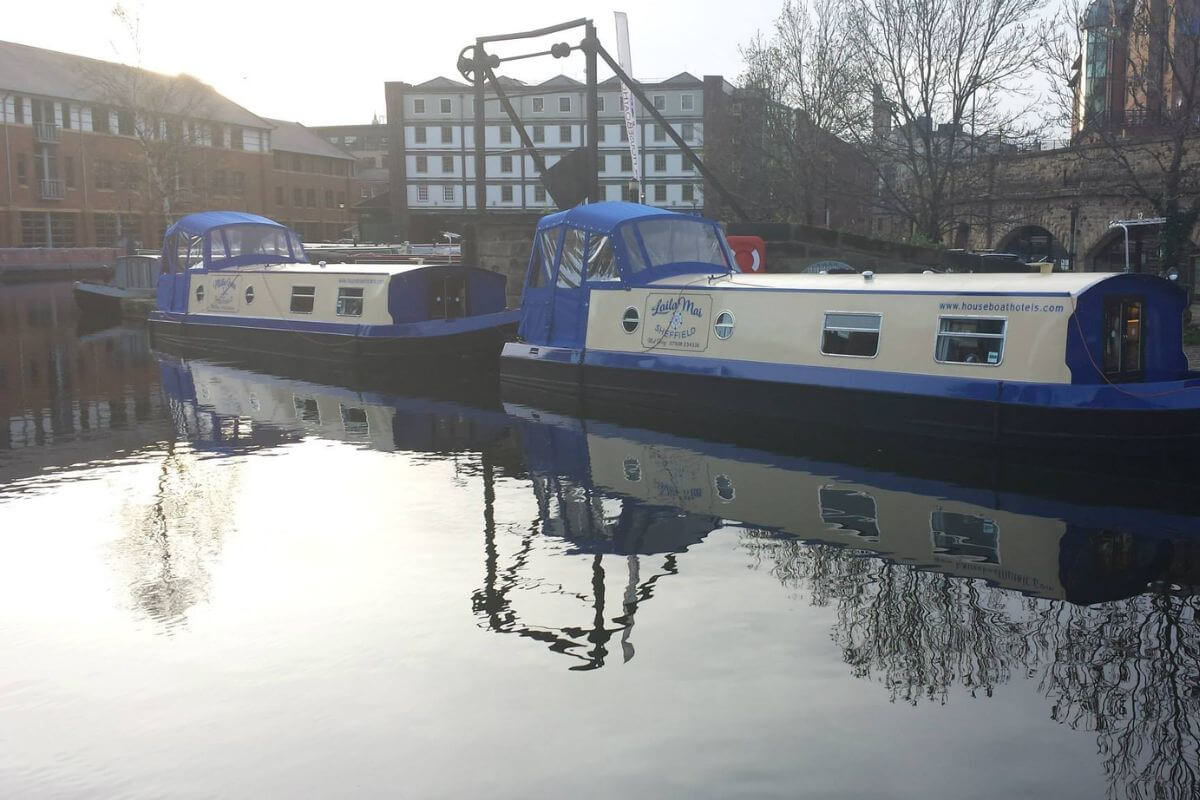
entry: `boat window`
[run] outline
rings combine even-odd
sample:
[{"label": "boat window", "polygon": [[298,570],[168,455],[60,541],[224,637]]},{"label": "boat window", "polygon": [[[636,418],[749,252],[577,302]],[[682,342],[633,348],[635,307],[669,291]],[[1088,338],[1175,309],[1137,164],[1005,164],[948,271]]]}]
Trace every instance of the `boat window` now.
[{"label": "boat window", "polygon": [[350,406],[343,404],[339,404],[340,412],[343,428],[347,434],[358,435],[365,435],[369,434],[369,424],[367,414],[364,407]]},{"label": "boat window", "polygon": [[584,255],[585,232],[569,227],[565,234],[561,253],[556,286],[563,288],[576,288],[580,286],[583,267]]},{"label": "boat window", "polygon": [[226,226],[223,230],[228,247],[228,254],[230,258],[242,255],[267,255],[285,257],[290,257],[286,233],[283,229],[275,228],[264,225],[251,224]]},{"label": "boat window", "polygon": [[186,269],[196,266],[201,266],[203,262],[203,238],[199,236],[190,236],[181,232],[176,235],[176,256],[179,269]]},{"label": "boat window", "polygon": [[1142,331],[1143,303],[1139,300],[1111,298],[1105,302],[1104,372],[1110,377],[1123,376],[1133,376],[1141,373],[1143,356]]},{"label": "boat window", "polygon": [[622,230],[622,234],[628,258],[630,272],[635,273],[644,270],[648,265],[645,259],[641,246],[638,241],[636,234],[632,225],[626,225]]},{"label": "boat window", "polygon": [[880,537],[878,525],[878,513],[875,499],[869,494],[853,490],[826,486],[819,489],[819,503],[822,522],[835,529],[847,531],[871,541],[878,541]]},{"label": "boat window", "polygon": [[934,360],[945,363],[960,363],[996,366],[1002,362],[1007,320],[1002,318],[952,317],[940,317]]},{"label": "boat window", "polygon": [[306,397],[303,396],[293,395],[293,402],[295,413],[297,419],[306,422],[313,422],[319,424],[321,423],[319,406],[315,398],[310,396]]},{"label": "boat window", "polygon": [[289,231],[287,235],[291,248],[292,256],[299,261],[308,261],[306,253],[303,248],[300,238],[296,233]]},{"label": "boat window", "polygon": [[315,302],[315,286],[293,286],[292,290],[290,306],[290,311],[294,313],[312,313]]},{"label": "boat window", "polygon": [[824,317],[824,324],[820,352],[825,355],[864,357],[876,357],[878,350],[881,322],[881,314],[867,313],[827,312]]},{"label": "boat window", "polygon": [[679,263],[696,263],[709,264],[726,270],[728,266],[723,245],[715,227],[708,223],[684,219],[649,219],[636,224],[650,261],[651,266]]},{"label": "boat window", "polygon": [[336,314],[340,316],[362,316],[363,308],[363,289],[360,287],[340,287],[338,291],[336,311]]},{"label": "boat window", "polygon": [[592,234],[588,240],[587,263],[587,280],[592,281],[609,281],[620,280],[614,260],[610,241],[607,235]]},{"label": "boat window", "polygon": [[553,266],[561,229],[556,227],[541,232],[539,253],[535,254],[534,271],[531,277],[530,285],[536,288],[550,285],[552,280]]},{"label": "boat window", "polygon": [[999,527],[993,520],[974,515],[968,515],[937,510],[931,513],[931,535],[933,551],[943,557],[975,563],[1000,564],[998,543],[999,537]]}]

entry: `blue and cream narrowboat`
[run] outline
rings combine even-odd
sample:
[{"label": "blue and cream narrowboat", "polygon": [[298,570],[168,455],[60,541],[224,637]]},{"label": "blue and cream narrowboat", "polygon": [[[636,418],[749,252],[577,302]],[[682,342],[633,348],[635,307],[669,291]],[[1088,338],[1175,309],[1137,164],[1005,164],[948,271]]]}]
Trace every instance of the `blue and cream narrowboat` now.
[{"label": "blue and cream narrowboat", "polygon": [[808,429],[895,432],[1020,447],[1156,447],[1200,440],[1200,375],[1190,371],[1182,347],[1183,292],[1167,280],[1137,274],[1077,273],[1021,274],[744,274],[736,272],[720,226],[704,219],[628,203],[599,203],[544,217],[537,230],[525,284],[518,341],[506,344],[501,359],[502,384],[582,397],[585,402],[624,405],[660,412],[701,411],[803,423]]},{"label": "blue and cream narrowboat", "polygon": [[296,233],[265,217],[239,212],[205,212],[184,216],[166,231],[162,254],[162,273],[157,286],[156,308],[149,320],[156,341],[218,348],[245,354],[275,354],[336,361],[351,359],[373,361],[398,357],[497,356],[502,344],[514,332],[519,312],[505,309],[505,276],[484,269],[452,264],[311,264]]}]

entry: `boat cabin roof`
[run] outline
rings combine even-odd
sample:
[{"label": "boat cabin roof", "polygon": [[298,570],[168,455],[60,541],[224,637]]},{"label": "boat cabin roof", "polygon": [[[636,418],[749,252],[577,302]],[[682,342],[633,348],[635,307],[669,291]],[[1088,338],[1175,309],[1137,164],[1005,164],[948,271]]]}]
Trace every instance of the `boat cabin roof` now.
[{"label": "boat cabin roof", "polygon": [[308,261],[299,237],[286,226],[265,217],[244,212],[228,211],[205,211],[184,216],[169,227],[164,237],[162,256],[167,272],[175,272],[195,267],[218,269],[240,266],[292,263],[304,263]]},{"label": "boat cabin roof", "polygon": [[[1078,296],[1099,283],[1125,273],[1068,272],[1064,273],[936,273],[858,274],[816,274],[796,273],[748,274],[736,273],[712,279],[711,286],[788,291],[957,295],[1020,296]],[[654,283],[663,286],[679,284],[679,280],[665,279]]]}]

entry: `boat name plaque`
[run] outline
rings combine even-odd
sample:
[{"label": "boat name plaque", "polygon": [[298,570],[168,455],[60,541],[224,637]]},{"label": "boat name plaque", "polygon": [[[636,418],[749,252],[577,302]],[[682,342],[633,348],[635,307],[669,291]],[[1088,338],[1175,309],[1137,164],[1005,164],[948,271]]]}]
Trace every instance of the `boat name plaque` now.
[{"label": "boat name plaque", "polygon": [[708,348],[712,299],[710,295],[684,293],[660,294],[652,293],[647,296],[645,314],[647,322],[642,331],[642,346],[649,349],[657,348],[701,352]]},{"label": "boat name plaque", "polygon": [[237,281],[236,276],[223,276],[214,278],[213,283],[214,293],[207,310],[212,311],[234,311],[236,296],[235,292]]}]

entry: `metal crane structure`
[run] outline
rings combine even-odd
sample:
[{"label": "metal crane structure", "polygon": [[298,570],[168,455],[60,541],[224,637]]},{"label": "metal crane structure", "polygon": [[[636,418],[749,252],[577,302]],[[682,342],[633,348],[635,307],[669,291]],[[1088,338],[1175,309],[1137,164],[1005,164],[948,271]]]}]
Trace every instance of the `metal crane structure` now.
[{"label": "metal crane structure", "polygon": [[[599,42],[593,20],[582,18],[538,29],[506,34],[477,37],[475,44],[464,47],[458,56],[457,69],[474,88],[474,183],[476,212],[482,214],[486,211],[485,94],[487,87],[492,90],[519,135],[524,151],[531,156],[543,183],[559,208],[568,208],[584,201],[597,202],[603,199],[599,181],[598,59],[602,59],[680,149],[706,181],[743,220],[749,219],[740,203],[651,102],[640,85],[627,74]],[[572,151],[548,169],[544,157],[535,145],[494,72],[502,63],[548,55],[557,58],[564,58],[578,50],[585,55],[586,89],[586,145]],[[488,52],[488,44],[537,38],[583,28],[584,36],[577,46],[564,42],[553,44],[549,49],[503,57]]]}]

